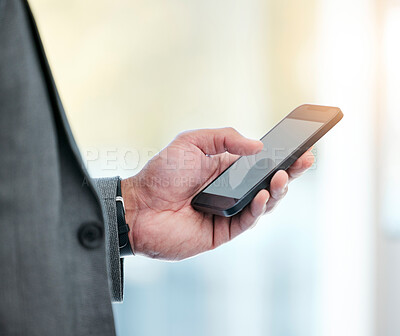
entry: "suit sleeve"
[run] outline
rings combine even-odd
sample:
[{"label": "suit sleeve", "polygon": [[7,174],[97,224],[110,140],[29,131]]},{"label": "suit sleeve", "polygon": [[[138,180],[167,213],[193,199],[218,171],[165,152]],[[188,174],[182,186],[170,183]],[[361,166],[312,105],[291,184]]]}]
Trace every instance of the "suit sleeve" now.
[{"label": "suit sleeve", "polygon": [[93,179],[95,185],[98,191],[103,213],[105,229],[105,237],[106,249],[107,263],[112,301],[117,302],[123,302],[123,258],[120,258],[119,248],[117,219],[116,206],[116,194],[118,177],[113,177],[111,178],[103,178]]}]

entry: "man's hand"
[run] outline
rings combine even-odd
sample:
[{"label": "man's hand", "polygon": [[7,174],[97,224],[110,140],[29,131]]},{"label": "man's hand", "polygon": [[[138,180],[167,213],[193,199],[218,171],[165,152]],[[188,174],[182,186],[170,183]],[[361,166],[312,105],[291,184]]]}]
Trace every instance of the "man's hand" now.
[{"label": "man's hand", "polygon": [[289,181],[300,175],[313,164],[314,157],[309,149],[287,172],[281,171],[277,172],[272,179],[269,192],[265,190],[260,191],[250,204],[240,213],[230,218],[226,218],[199,212],[193,209],[190,203],[193,197],[241,155],[252,155],[262,150],[263,144],[259,141],[247,139],[231,128],[189,131],[180,134],[164,149],[147,163],[140,173],[122,181],[122,192],[125,202],[127,223],[130,227],[129,239],[136,253],[154,258],[168,260],[181,260],[215,248],[231,240],[254,225],[261,215],[272,210],[286,194]]}]

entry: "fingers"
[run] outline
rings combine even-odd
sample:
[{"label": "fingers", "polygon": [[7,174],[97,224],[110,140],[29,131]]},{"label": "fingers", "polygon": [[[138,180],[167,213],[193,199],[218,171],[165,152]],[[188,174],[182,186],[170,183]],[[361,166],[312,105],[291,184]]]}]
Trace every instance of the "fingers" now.
[{"label": "fingers", "polygon": [[270,184],[270,194],[271,196],[266,206],[266,211],[264,212],[270,212],[280,201],[286,194],[288,190],[289,177],[287,173],[285,171],[281,170],[276,173],[273,177]]},{"label": "fingers", "polygon": [[289,179],[292,180],[300,176],[308,169],[313,165],[315,158],[312,152],[311,153],[312,148],[311,148],[305,152],[287,171],[289,176]]},{"label": "fingers", "polygon": [[265,190],[261,190],[249,205],[239,214],[230,219],[221,217],[216,218],[214,235],[215,241],[215,247],[228,241],[234,238],[256,224],[257,220],[265,213],[272,211],[276,206],[285,196],[287,194],[289,181],[299,176],[312,166],[314,158],[310,148],[307,152],[303,154],[287,172],[282,170],[278,171],[273,177],[270,183],[270,191]]},{"label": "fingers", "polygon": [[261,190],[247,207],[238,215],[232,218],[231,226],[230,231],[230,239],[234,238],[256,224],[257,220],[263,215],[266,210],[266,205],[271,196],[267,190]]},{"label": "fingers", "polygon": [[190,142],[202,150],[204,154],[213,155],[223,153],[227,151],[230,153],[240,155],[250,155],[255,154],[262,150],[263,144],[261,141],[248,139],[243,136],[233,128],[223,128],[219,129],[204,129],[185,132],[178,136],[178,138],[183,139]]},{"label": "fingers", "polygon": [[298,177],[303,174],[306,170],[310,168],[314,162],[314,156],[312,152],[311,153],[312,148],[310,148],[289,168],[287,172],[283,171],[278,171],[273,177],[270,184],[270,194],[271,196],[267,204],[266,208],[266,212],[272,211],[275,207],[286,194],[288,190],[288,183],[292,180]]},{"label": "fingers", "polygon": [[[289,181],[289,175],[284,171],[278,171],[271,180],[270,187],[270,193],[266,190],[261,190],[247,207],[240,213],[230,219],[221,217],[216,217],[214,239],[215,247],[220,245],[234,238],[255,225],[257,221],[263,214],[272,210],[286,194]],[[229,226],[229,220],[230,224],[230,229]]]},{"label": "fingers", "polygon": [[231,240],[255,225],[258,220],[265,212],[267,203],[270,197],[268,190],[261,190],[247,207],[240,213],[232,218],[228,218],[217,216],[214,217],[214,223],[212,248],[215,248]]}]

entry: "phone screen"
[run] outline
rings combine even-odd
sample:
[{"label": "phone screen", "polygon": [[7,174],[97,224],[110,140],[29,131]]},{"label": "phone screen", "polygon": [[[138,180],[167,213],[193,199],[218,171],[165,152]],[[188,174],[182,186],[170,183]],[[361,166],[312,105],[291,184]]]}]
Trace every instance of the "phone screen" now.
[{"label": "phone screen", "polygon": [[237,199],[241,199],[245,194],[255,186],[284,160],[293,153],[325,124],[318,122],[290,118],[286,118],[267,134],[262,140],[264,147],[260,153],[254,155],[241,157],[229,168],[204,190],[205,193],[213,194]]}]

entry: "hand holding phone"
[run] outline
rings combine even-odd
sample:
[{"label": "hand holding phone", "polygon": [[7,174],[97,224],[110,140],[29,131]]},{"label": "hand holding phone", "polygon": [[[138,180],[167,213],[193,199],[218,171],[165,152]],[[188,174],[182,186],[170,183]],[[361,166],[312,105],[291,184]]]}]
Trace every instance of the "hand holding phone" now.
[{"label": "hand holding phone", "polygon": [[[280,166],[275,167],[269,172],[262,167],[262,180],[268,174],[268,190],[262,189],[254,197],[252,192],[262,185],[258,183],[243,197],[234,192],[246,192],[242,181],[255,181],[256,170],[240,172],[239,177],[227,190],[213,189],[217,192],[234,197],[220,196],[229,199],[236,199],[240,204],[233,211],[240,211],[237,215],[228,217],[213,215],[212,207],[221,203],[210,203],[205,212],[196,210],[192,205],[196,207],[204,204],[198,204],[199,197],[210,184],[214,180],[242,155],[249,157],[261,151],[266,146],[262,142],[247,139],[231,128],[187,131],[179,135],[166,147],[149,161],[138,174],[122,181],[122,191],[126,212],[126,221],[130,227],[129,238],[136,253],[159,259],[174,260],[181,260],[215,248],[233,239],[254,225],[260,216],[275,206],[285,195],[286,183],[310,167],[313,157],[311,153],[300,157],[295,165],[284,171],[275,172]],[[311,136],[309,141],[295,141],[300,150],[289,156],[291,161],[284,160],[284,167],[289,166],[301,152],[315,141],[314,130],[307,129]],[[329,110],[325,113],[325,108],[320,108],[316,111],[312,107],[302,109],[306,116],[310,114],[325,114],[327,119],[331,116],[330,110],[336,115],[338,109]],[[321,122],[321,128],[315,127],[317,136],[319,136],[335,123],[333,118],[332,121]],[[226,208],[217,208],[217,212],[229,211],[228,216],[232,213],[228,204]],[[278,131],[276,139],[282,139],[282,131]],[[251,202],[247,206],[240,210],[247,202]],[[268,164],[268,159],[261,163]],[[296,112],[292,116],[298,118]]]}]

